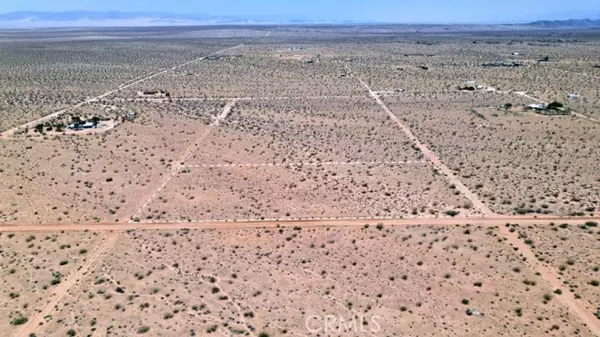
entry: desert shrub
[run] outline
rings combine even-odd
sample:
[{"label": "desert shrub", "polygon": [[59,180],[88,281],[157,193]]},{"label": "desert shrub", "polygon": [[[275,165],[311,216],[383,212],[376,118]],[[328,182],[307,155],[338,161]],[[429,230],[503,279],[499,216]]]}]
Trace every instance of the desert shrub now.
[{"label": "desert shrub", "polygon": [[560,109],[558,108],[562,108],[565,106],[562,103],[555,101],[549,104],[548,104],[547,108],[553,110]]},{"label": "desert shrub", "polygon": [[144,326],[140,327],[137,331],[138,334],[143,334],[149,331],[151,329],[147,326]]},{"label": "desert shrub", "polygon": [[460,212],[455,210],[449,210],[444,213],[447,215],[453,217],[457,216]]},{"label": "desert shrub", "polygon": [[28,318],[21,316],[20,317],[13,319],[11,322],[12,325],[20,325],[25,324],[28,320]]}]

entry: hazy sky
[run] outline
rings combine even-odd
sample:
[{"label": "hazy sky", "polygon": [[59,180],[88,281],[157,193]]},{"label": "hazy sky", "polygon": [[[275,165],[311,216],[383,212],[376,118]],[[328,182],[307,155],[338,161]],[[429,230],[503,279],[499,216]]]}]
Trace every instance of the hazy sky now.
[{"label": "hazy sky", "polygon": [[115,10],[120,11],[156,11],[182,13],[200,13],[216,15],[283,15],[309,19],[330,20],[353,20],[399,22],[505,22],[544,19],[591,18],[596,19],[600,18],[600,0],[417,0],[210,0],[50,0],[0,0],[0,12],[36,10],[41,11],[92,10],[99,11]]}]

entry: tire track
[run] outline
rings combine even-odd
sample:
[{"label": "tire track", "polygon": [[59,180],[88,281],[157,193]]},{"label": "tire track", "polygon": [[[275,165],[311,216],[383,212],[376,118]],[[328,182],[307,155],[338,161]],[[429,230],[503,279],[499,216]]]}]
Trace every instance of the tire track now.
[{"label": "tire track", "polygon": [[42,326],[39,323],[43,322],[44,318],[52,313],[54,309],[61,300],[77,282],[91,270],[99,260],[104,253],[109,251],[116,243],[122,231],[116,231],[108,234],[106,239],[86,260],[79,264],[73,273],[55,287],[53,289],[46,299],[47,303],[42,309],[32,315],[24,325],[15,333],[14,337],[28,337],[32,333],[39,334]]},{"label": "tire track", "polygon": [[600,319],[595,316],[594,313],[586,308],[594,308],[583,299],[576,299],[572,297],[571,292],[563,283],[560,279],[558,274],[555,268],[544,265],[538,260],[535,254],[529,246],[519,238],[518,230],[511,233],[509,226],[500,226],[500,234],[507,239],[511,246],[517,248],[521,255],[526,258],[526,262],[534,272],[538,272],[543,279],[554,289],[558,289],[562,290],[562,295],[554,297],[576,315],[595,335],[600,336]]},{"label": "tire track", "polygon": [[223,120],[230,114],[232,109],[237,102],[237,100],[233,100],[226,104],[221,114],[215,118],[213,122],[209,125],[207,130],[198,136],[193,143],[188,146],[181,155],[177,162],[166,177],[162,179],[161,185],[148,196],[141,200],[146,200],[144,204],[131,216],[127,219],[122,219],[122,221],[134,222],[142,212],[154,199],[158,194],[182,168],[186,167],[185,161],[200,144],[220,123]]}]

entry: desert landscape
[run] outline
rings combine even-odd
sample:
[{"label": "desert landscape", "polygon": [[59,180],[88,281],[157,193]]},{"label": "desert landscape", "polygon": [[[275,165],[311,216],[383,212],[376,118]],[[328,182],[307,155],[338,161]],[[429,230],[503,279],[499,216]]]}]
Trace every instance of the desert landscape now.
[{"label": "desert landscape", "polygon": [[364,336],[600,336],[600,169],[600,92],[599,30],[509,30],[430,28],[417,32],[404,26],[265,26],[71,29],[68,35],[50,30],[0,32],[0,256],[1,336]]}]

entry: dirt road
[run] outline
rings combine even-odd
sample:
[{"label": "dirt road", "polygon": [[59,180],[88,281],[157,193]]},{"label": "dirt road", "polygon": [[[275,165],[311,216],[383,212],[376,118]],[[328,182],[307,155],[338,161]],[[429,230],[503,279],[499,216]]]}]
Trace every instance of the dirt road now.
[{"label": "dirt road", "polygon": [[0,225],[0,232],[58,231],[67,230],[98,230],[102,231],[109,230],[147,229],[243,229],[264,228],[281,226],[292,227],[296,226],[303,227],[361,227],[368,223],[373,224],[379,223],[390,226],[412,226],[423,225],[440,226],[463,225],[502,226],[508,223],[517,223],[523,226],[530,225],[544,225],[566,223],[576,225],[591,221],[600,222],[600,218],[549,217],[515,216],[494,216],[496,217],[470,218],[427,218],[397,219],[385,219],[369,220],[354,218],[321,220],[313,219],[283,220],[266,220],[244,221],[229,220],[225,221],[179,222],[158,221],[150,223],[101,223],[79,224],[8,224]]},{"label": "dirt road", "polygon": [[411,141],[416,145],[426,158],[428,158],[437,169],[446,176],[447,180],[452,184],[472,203],[474,208],[478,210],[485,216],[494,214],[494,212],[485,205],[476,194],[472,192],[454,174],[446,165],[441,162],[440,158],[415,136],[409,128],[401,122],[399,118],[390,110],[375,92],[371,89],[369,85],[359,78],[354,75],[349,67],[347,67],[348,72],[352,77],[357,79],[368,91],[370,95],[377,103],[400,128]]},{"label": "dirt road", "polygon": [[5,131],[0,134],[0,139],[7,139],[13,137],[16,132],[22,129],[31,127],[64,114],[70,111],[85,105],[99,100],[130,87],[166,73],[188,65],[195,62],[203,60],[211,56],[214,56],[239,47],[244,46],[242,44],[228,48],[223,49],[212,54],[197,58],[158,72],[148,74],[148,75],[132,82],[128,81],[127,84],[121,84],[116,88],[72,106],[42,117],[24,124]]}]

